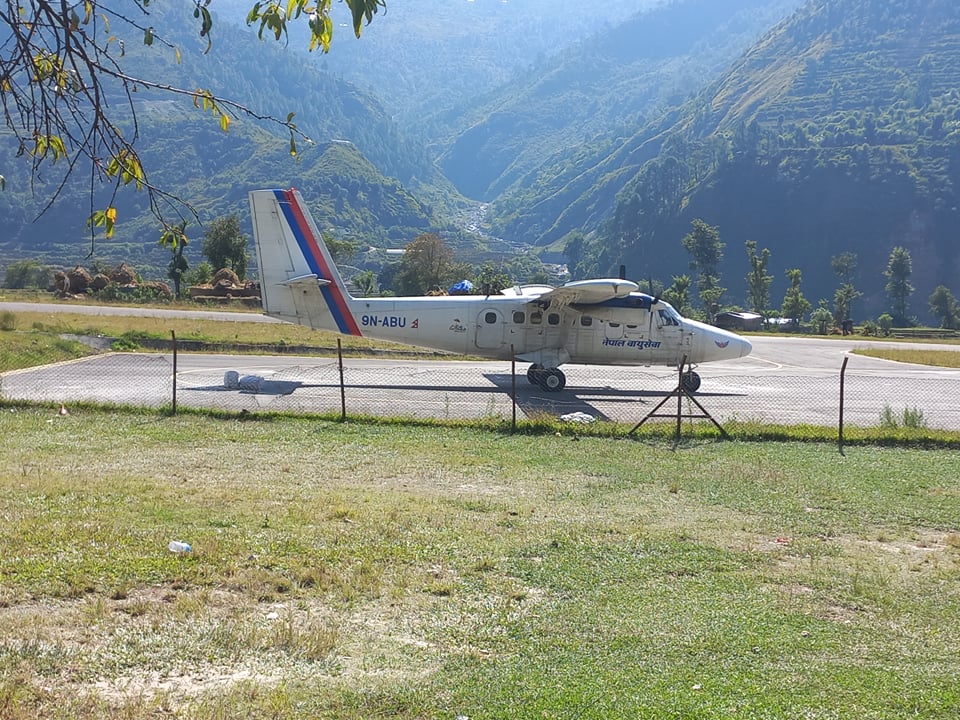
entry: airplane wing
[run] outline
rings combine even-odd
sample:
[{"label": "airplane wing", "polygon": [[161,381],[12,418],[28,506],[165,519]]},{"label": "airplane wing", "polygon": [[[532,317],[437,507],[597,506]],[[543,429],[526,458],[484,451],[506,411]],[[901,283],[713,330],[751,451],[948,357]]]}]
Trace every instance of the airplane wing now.
[{"label": "airplane wing", "polygon": [[556,308],[572,304],[597,304],[610,300],[627,296],[631,293],[640,290],[636,282],[620,279],[590,279],[571,282],[543,293],[533,301],[542,306],[549,305]]}]

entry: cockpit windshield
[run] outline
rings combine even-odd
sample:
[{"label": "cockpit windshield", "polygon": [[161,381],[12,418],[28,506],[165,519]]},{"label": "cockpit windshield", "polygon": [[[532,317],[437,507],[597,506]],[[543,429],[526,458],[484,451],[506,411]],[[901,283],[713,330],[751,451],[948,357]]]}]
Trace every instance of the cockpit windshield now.
[{"label": "cockpit windshield", "polygon": [[680,316],[675,309],[668,305],[667,305],[658,309],[659,323],[662,326],[672,325],[673,326],[680,326]]}]

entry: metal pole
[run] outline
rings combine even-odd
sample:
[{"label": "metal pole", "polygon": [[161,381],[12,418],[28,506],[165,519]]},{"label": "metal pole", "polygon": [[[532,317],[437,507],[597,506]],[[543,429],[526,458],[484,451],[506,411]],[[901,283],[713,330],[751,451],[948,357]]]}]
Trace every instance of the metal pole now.
[{"label": "metal pole", "polygon": [[849,358],[849,356],[844,356],[840,374],[839,420],[838,429],[838,446],[840,454],[843,455],[844,435],[844,408],[845,386],[845,372]]},{"label": "metal pole", "polygon": [[177,389],[178,379],[177,381],[178,351],[175,331],[171,329],[172,342],[173,364],[173,376],[172,399],[172,406],[171,411],[172,415],[176,415],[177,411]]},{"label": "metal pole", "polygon": [[511,433],[516,433],[516,372],[515,368],[516,362],[515,352],[513,343],[511,345],[511,389],[512,411],[512,416]]},{"label": "metal pole", "polygon": [[346,421],[345,383],[344,385],[344,370],[341,339],[338,336],[337,340],[338,360],[340,384],[341,404],[341,422]]},{"label": "metal pole", "polygon": [[682,406],[682,402],[685,392],[683,384],[683,373],[687,358],[685,354],[679,366],[677,394],[678,402],[676,422],[676,441],[679,442],[682,430],[681,424]]}]

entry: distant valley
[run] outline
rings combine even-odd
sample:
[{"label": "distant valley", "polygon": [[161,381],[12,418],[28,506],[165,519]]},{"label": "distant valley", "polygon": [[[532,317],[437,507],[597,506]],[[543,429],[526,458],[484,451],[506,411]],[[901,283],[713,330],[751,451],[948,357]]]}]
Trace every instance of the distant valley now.
[{"label": "distant valley", "polygon": [[[175,30],[184,59],[180,64],[130,41],[127,60],[133,71],[151,72],[182,86],[211,88],[264,114],[296,113],[299,128],[314,140],[294,163],[274,125],[239,118],[226,134],[190,106],[144,92],[140,106],[141,148],[157,183],[174,188],[207,219],[235,212],[246,222],[245,192],[259,186],[298,186],[331,231],[367,245],[400,246],[424,232],[438,232],[465,252],[482,254],[491,237],[538,249],[547,259],[567,261],[575,277],[612,275],[624,264],[629,276],[664,287],[691,268],[681,241],[696,217],[718,228],[725,246],[722,264],[723,306],[746,307],[747,240],[770,250],[771,306],[778,308],[787,286],[785,270],[799,267],[808,299],[832,298],[838,280],[830,259],[844,253],[856,254],[857,317],[875,317],[887,309],[883,272],[893,246],[906,247],[913,261],[911,312],[924,319],[932,288],[960,277],[960,244],[955,236],[960,149],[960,7],[948,0],[623,0],[609,4],[605,16],[574,2],[474,0],[442,5],[420,0],[389,4],[357,40],[339,26],[330,56],[307,55],[294,35],[286,48],[255,41],[239,20],[252,2],[220,0],[212,52],[205,55],[187,14],[159,5],[155,24]],[[53,179],[39,178],[34,192],[13,147],[0,145],[0,164],[7,181],[0,208],[8,223],[0,244],[4,258],[41,257],[63,264],[78,262],[90,253],[88,183],[79,177],[56,205],[35,221]],[[94,254],[161,268],[167,260],[155,242],[155,221],[139,195],[123,192],[116,238],[96,241]],[[471,225],[480,201],[486,204],[480,236]]]}]

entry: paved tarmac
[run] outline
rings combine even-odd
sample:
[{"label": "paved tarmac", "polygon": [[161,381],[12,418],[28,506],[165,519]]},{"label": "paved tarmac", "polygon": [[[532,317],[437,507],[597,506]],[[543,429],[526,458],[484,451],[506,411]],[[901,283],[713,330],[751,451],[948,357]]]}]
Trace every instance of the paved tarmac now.
[{"label": "paved tarmac", "polygon": [[[348,414],[400,415],[447,418],[511,417],[514,381],[510,363],[439,360],[390,360],[345,358],[342,393],[337,360],[315,357],[179,354],[175,388],[179,405],[239,411],[282,410],[337,413],[345,406]],[[930,427],[960,430],[960,370],[897,363],[849,354],[854,348],[885,344],[874,340],[754,336],[751,357],[698,366],[703,382],[695,398],[719,421],[736,418],[770,423],[836,425],[839,418],[840,371],[846,357],[845,422],[849,425],[876,426],[885,410],[901,416],[904,410],[919,410]],[[4,397],[68,403],[86,401],[157,407],[172,403],[174,379],[171,353],[108,353],[73,362],[3,374],[0,390]],[[638,422],[677,386],[677,373],[670,368],[566,365],[567,386],[561,393],[549,393],[527,383],[525,364],[517,364],[515,381],[518,416],[582,414],[624,422]],[[230,321],[264,321],[258,314],[45,304],[0,303],[0,311],[22,305],[28,310],[107,313],[164,313],[158,317],[198,317]],[[913,343],[909,347],[951,349],[955,346]],[[675,399],[670,401],[660,411],[676,411]],[[699,413],[699,409],[687,401],[684,412]],[[240,386],[228,382],[235,372]]]},{"label": "paved tarmac", "polygon": [[[178,405],[228,410],[338,412],[345,406],[348,414],[400,415],[447,418],[510,417],[513,382],[510,362],[344,359],[342,396],[337,359],[311,357],[187,354],[178,355],[176,386]],[[900,416],[904,409],[919,409],[930,426],[960,430],[960,371],[900,364],[847,354],[841,345],[827,341],[766,342],[764,338],[754,338],[755,354],[745,359],[699,366],[703,382],[695,398],[719,421],[734,418],[771,423],[833,425],[838,423],[840,371],[844,358],[849,357],[846,374],[845,421],[850,425],[877,425],[885,406]],[[58,402],[86,401],[157,407],[171,404],[174,384],[172,355],[153,353],[110,353],[72,362],[7,373],[2,377],[3,397]],[[583,414],[624,422],[638,422],[676,387],[677,373],[668,368],[566,365],[567,386],[561,393],[548,393],[526,382],[526,365],[517,365],[515,382],[519,416]],[[662,411],[676,411],[673,399]],[[690,402],[685,412],[699,412]]]}]

